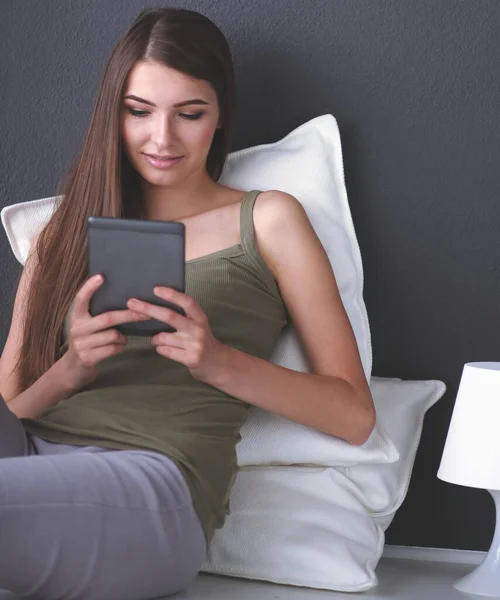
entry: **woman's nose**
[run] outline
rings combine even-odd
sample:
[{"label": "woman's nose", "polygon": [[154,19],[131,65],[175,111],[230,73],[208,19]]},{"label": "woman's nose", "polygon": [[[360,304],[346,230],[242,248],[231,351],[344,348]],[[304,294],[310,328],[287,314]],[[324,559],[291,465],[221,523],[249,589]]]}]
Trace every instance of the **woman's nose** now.
[{"label": "woman's nose", "polygon": [[153,129],[151,137],[152,141],[157,145],[159,149],[163,148],[167,148],[171,143],[174,137],[173,125],[169,119],[168,115],[158,115],[158,117],[154,122]]}]

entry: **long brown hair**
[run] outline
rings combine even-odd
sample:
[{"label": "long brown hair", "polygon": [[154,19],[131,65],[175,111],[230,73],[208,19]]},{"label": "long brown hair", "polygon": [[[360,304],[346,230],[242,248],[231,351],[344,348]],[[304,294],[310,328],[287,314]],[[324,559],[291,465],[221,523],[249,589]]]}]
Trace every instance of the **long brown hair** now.
[{"label": "long brown hair", "polygon": [[115,46],[105,66],[89,127],[80,155],[71,170],[58,186],[59,201],[52,217],[36,242],[30,290],[24,304],[24,333],[18,363],[21,385],[23,390],[35,382],[59,357],[65,316],[77,291],[87,276],[87,217],[94,216],[140,218],[143,214],[140,178],[123,151],[120,138],[120,112],[122,108],[122,98],[129,73],[137,61],[146,59],[158,62],[211,84],[217,95],[222,127],[216,130],[206,163],[207,172],[216,181],[220,176],[228,150],[234,109],[234,80],[231,53],[225,37],[215,24],[206,17],[194,11],[166,7],[144,9]]}]

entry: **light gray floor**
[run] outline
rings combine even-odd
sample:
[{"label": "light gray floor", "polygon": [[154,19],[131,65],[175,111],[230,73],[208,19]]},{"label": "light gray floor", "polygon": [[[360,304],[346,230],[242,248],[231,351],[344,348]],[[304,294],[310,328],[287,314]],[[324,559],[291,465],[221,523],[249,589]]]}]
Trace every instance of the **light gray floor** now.
[{"label": "light gray floor", "polygon": [[326,600],[330,599],[389,600],[464,600],[469,597],[453,589],[453,583],[474,569],[478,565],[471,565],[388,558],[382,558],[377,569],[380,584],[370,591],[357,594],[343,593],[282,586],[206,575],[200,575],[192,587],[186,593],[175,596],[175,600],[275,600],[279,599],[294,600]]},{"label": "light gray floor", "polygon": [[[171,597],[171,600],[326,600],[330,599],[371,600],[465,600],[469,597],[453,589],[453,583],[474,569],[478,565],[473,565],[390,558],[382,558],[377,569],[380,584],[371,591],[355,594],[339,593],[278,585],[239,579],[204,575],[200,575],[190,589],[181,594]],[[16,600],[12,595],[0,591],[0,600]]]}]

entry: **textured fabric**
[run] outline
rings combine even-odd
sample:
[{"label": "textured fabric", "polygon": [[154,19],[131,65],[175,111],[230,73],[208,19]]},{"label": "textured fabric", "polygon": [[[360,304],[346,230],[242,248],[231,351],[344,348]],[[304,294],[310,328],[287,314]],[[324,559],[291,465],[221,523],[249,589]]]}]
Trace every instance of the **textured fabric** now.
[{"label": "textured fabric", "polygon": [[[226,514],[229,491],[237,469],[235,446],[239,438],[239,431],[247,415],[249,405],[205,383],[195,380],[185,366],[157,354],[148,337],[130,336],[125,351],[100,363],[98,376],[92,384],[44,412],[39,419],[22,419],[28,432],[53,442],[78,445],[94,445],[118,449],[144,449],[160,452],[173,459],[185,477],[190,488],[195,506],[209,541],[214,529],[222,525]],[[194,297],[207,314],[214,336],[223,343],[255,356],[268,359],[287,320],[286,310],[273,277],[254,245],[253,206],[259,191],[247,193],[241,204],[241,244],[186,262],[186,293]]]},{"label": "textured fabric", "polygon": [[345,470],[346,474],[362,493],[366,504],[374,520],[385,529],[389,526],[406,496],[421,435],[426,412],[444,395],[446,388],[444,382],[436,380],[416,381],[372,377],[371,386],[376,395],[377,410],[385,427],[400,455],[400,459],[392,465],[380,465],[374,468],[364,464],[354,465]]},{"label": "textured fabric", "polygon": [[50,197],[15,204],[10,206],[4,207],[1,212],[1,219],[12,250],[17,260],[24,265],[27,258],[33,241],[49,220],[54,212],[57,200],[56,197]]},{"label": "textured fabric", "polygon": [[[55,444],[25,434],[20,423],[0,398],[0,542],[0,590],[8,590],[22,598],[60,600],[152,600],[184,589],[196,576],[206,552],[204,533],[193,506],[189,489],[175,464],[164,455],[145,451],[115,451],[101,448]],[[21,448],[22,454],[14,456]]]},{"label": "textured fabric", "polygon": [[268,468],[242,468],[237,477],[232,494],[232,510],[223,529],[216,533],[208,551],[203,571],[217,574],[271,581],[284,584],[344,591],[364,591],[376,585],[375,568],[383,550],[384,536],[382,529],[375,524],[361,502],[352,491],[352,487],[345,475],[335,468],[278,467]]},{"label": "textured fabric", "polygon": [[401,458],[393,464],[361,464],[349,468],[249,467],[241,469],[236,479],[232,495],[232,510],[224,527],[215,534],[202,570],[212,573],[341,591],[357,592],[372,588],[377,582],[375,569],[383,548],[384,532],[406,495],[426,411],[444,394],[445,386],[441,381],[403,381],[395,379],[371,378],[370,386],[380,419],[395,442]]}]

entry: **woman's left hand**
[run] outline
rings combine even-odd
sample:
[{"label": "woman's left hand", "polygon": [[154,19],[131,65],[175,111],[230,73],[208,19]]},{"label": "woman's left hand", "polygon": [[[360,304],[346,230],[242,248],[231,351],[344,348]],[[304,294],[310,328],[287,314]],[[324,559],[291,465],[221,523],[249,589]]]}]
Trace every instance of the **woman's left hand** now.
[{"label": "woman's left hand", "polygon": [[153,289],[156,296],[181,307],[186,312],[184,316],[171,309],[135,299],[130,299],[126,305],[131,309],[168,324],[175,328],[176,332],[162,332],[155,335],[151,338],[151,342],[156,348],[157,353],[165,357],[179,362],[188,367],[194,378],[203,381],[211,380],[221,367],[224,345],[215,339],[211,330],[206,314],[194,299],[186,294],[167,287],[158,286]]}]

